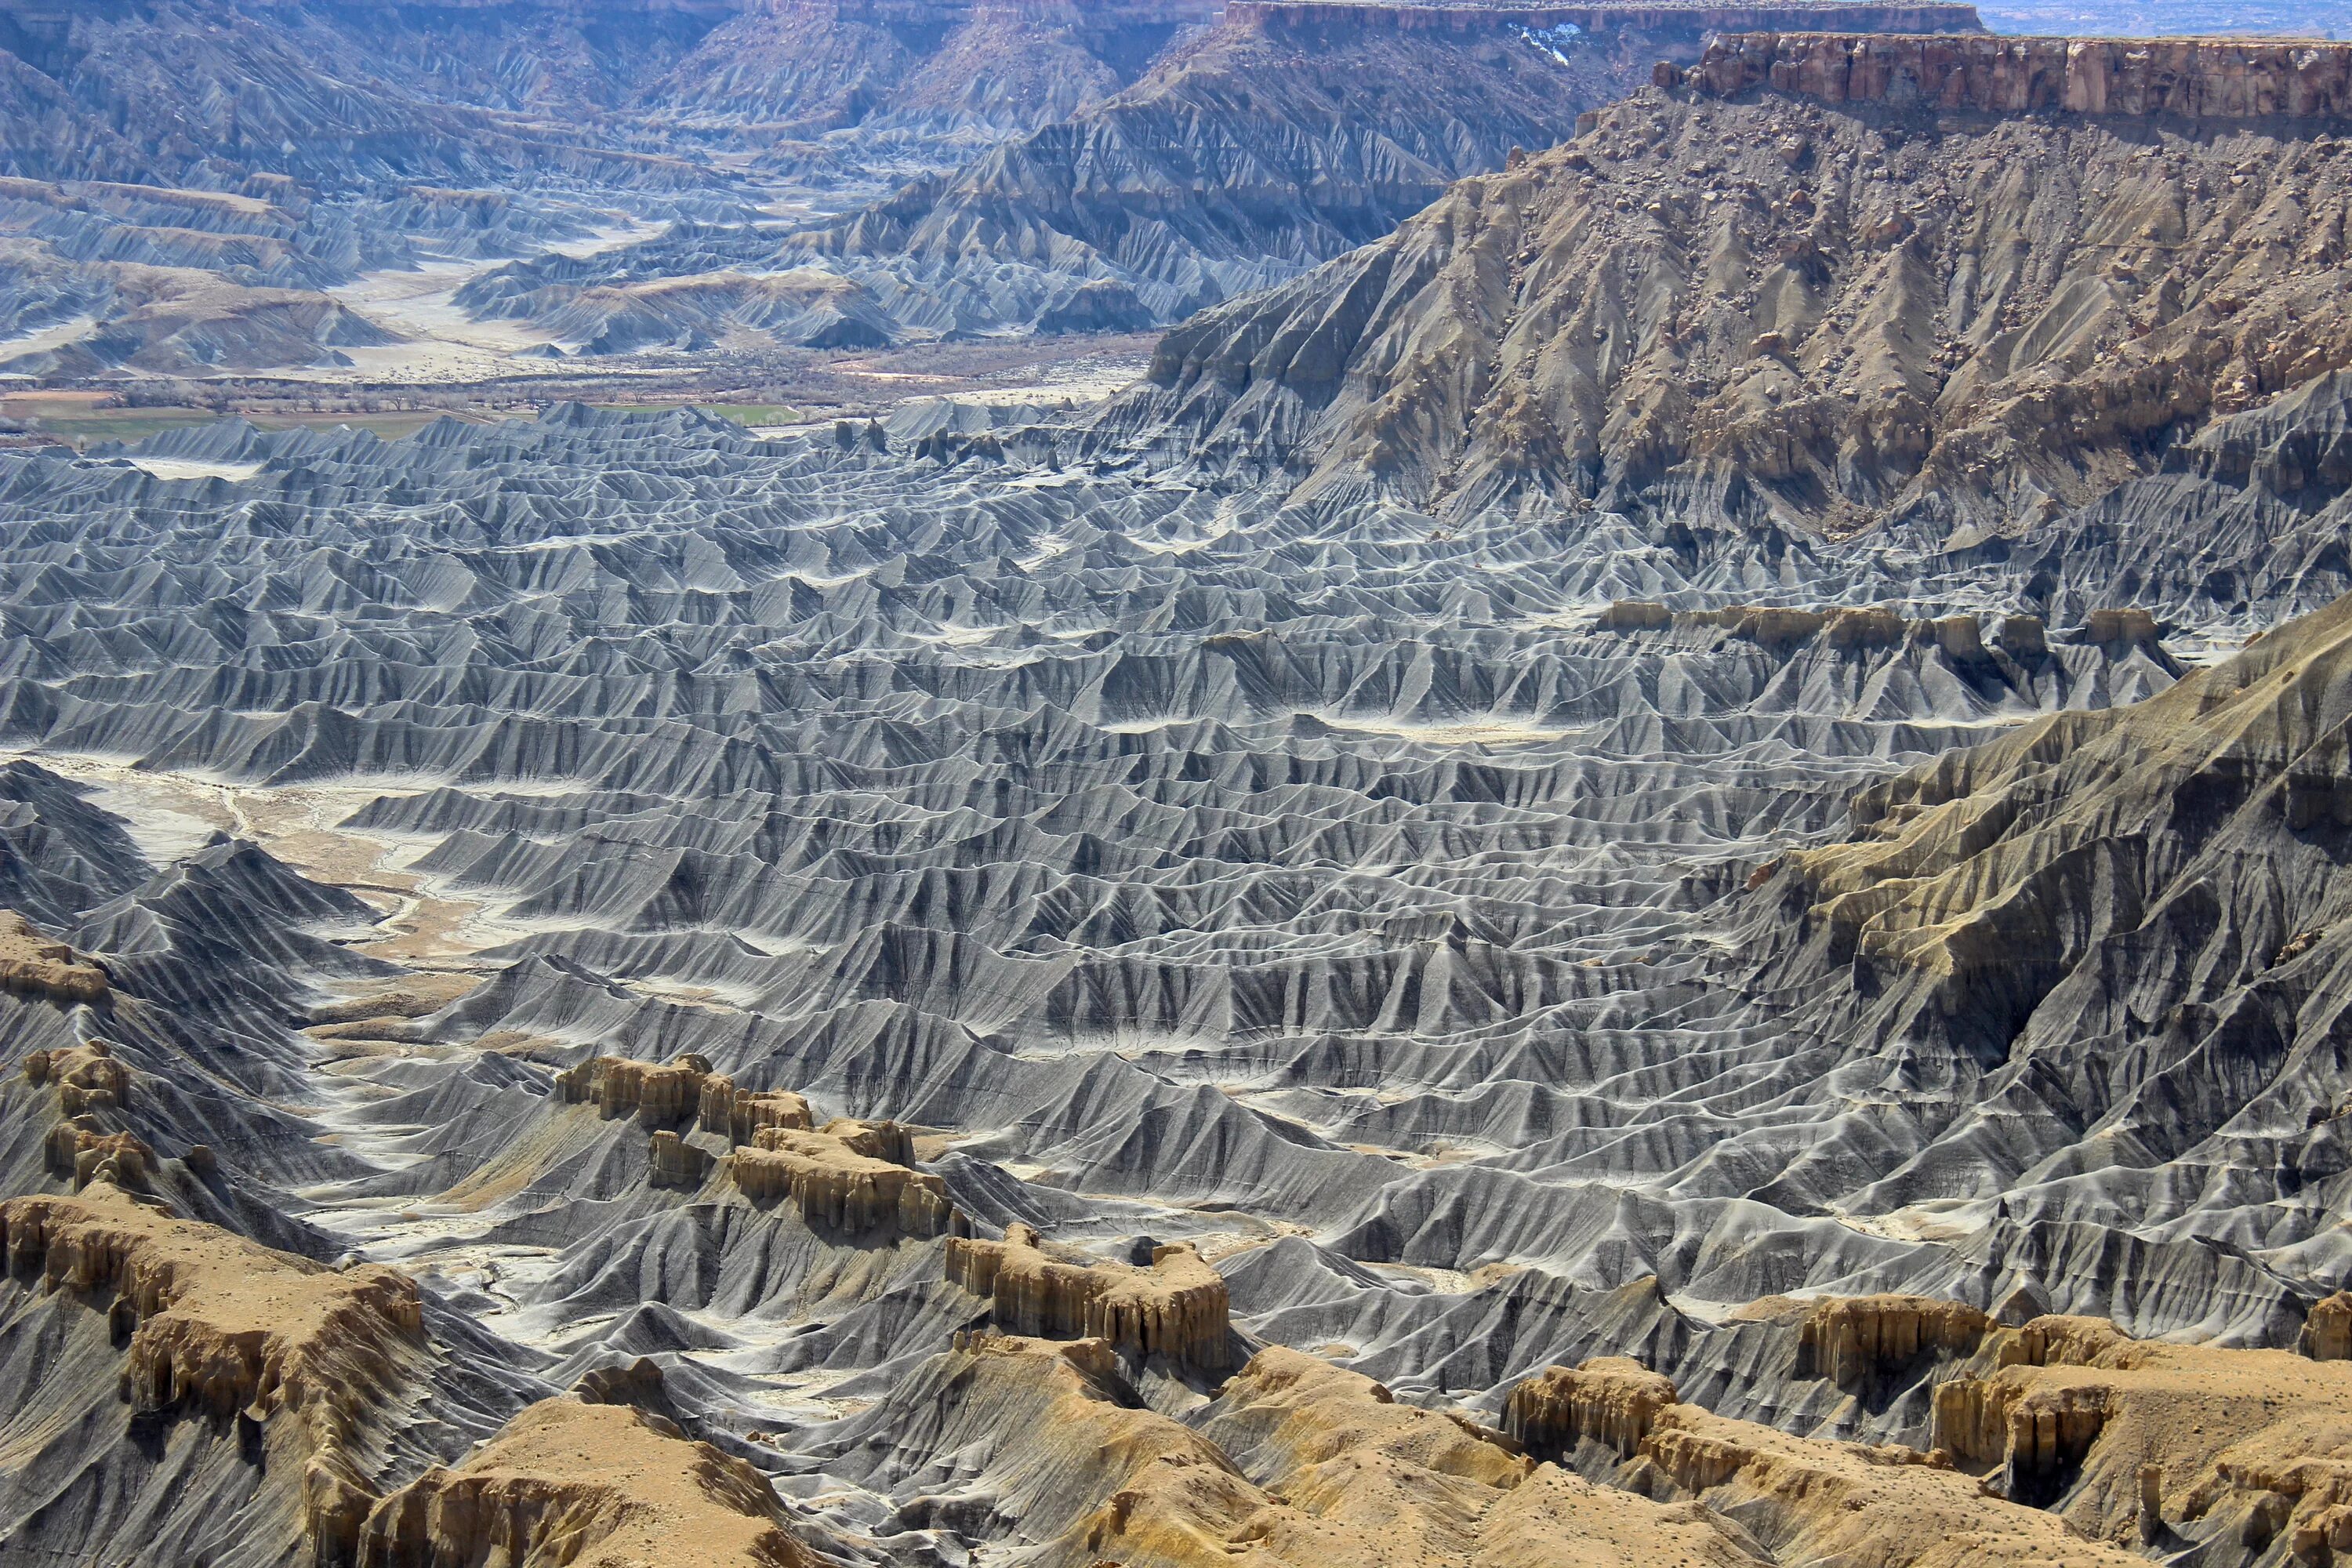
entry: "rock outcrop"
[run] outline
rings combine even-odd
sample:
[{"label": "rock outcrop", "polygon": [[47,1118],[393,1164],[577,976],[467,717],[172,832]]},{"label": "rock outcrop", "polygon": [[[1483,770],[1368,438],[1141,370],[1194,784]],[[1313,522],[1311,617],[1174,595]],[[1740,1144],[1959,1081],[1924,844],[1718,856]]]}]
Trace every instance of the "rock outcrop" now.
[{"label": "rock outcrop", "polygon": [[655,1186],[699,1188],[715,1161],[708,1152],[680,1138],[675,1131],[665,1130],[655,1131],[648,1142],[648,1181]]},{"label": "rock outcrop", "polygon": [[[568,1103],[593,1103],[604,1118],[633,1117],[647,1128],[672,1131],[698,1130],[738,1144],[754,1144],[765,1130],[808,1131],[815,1124],[806,1098],[790,1090],[751,1090],[739,1088],[731,1078],[713,1072],[707,1058],[688,1052],[666,1064],[610,1056],[594,1057],[555,1075],[557,1098]],[[862,1147],[879,1139],[895,1150],[907,1144],[902,1131],[894,1136],[878,1133],[861,1123],[842,1122],[827,1130],[835,1137],[856,1136]]]},{"label": "rock outcrop", "polygon": [[2352,1360],[2352,1291],[2337,1291],[2312,1305],[2298,1343],[2303,1353],[2315,1361]]},{"label": "rock outcrop", "polygon": [[50,1171],[71,1180],[78,1191],[98,1181],[126,1191],[144,1191],[155,1172],[155,1155],[143,1140],[130,1132],[103,1132],[96,1128],[66,1121],[53,1129],[45,1145]]},{"label": "rock outcrop", "polygon": [[1457,1418],[1394,1403],[1376,1382],[1291,1351],[1264,1351],[1230,1381],[1194,1430],[1139,1405],[1109,1346],[1096,1339],[1060,1343],[976,1332],[914,1374],[898,1395],[842,1426],[845,1468],[880,1464],[918,1478],[942,1474],[937,1461],[953,1456],[955,1481],[940,1490],[911,1484],[899,1513],[910,1521],[964,1517],[985,1508],[1053,1568],[1080,1568],[1097,1561],[1161,1563],[1175,1568],[1370,1568],[1403,1560],[1450,1568],[1488,1563],[1554,1568],[1619,1563],[1679,1563],[1694,1568],[1761,1568],[1738,1531],[1700,1508],[1660,1504],[1531,1463],[1495,1435]]},{"label": "rock outcrop", "polygon": [[1226,1283],[1190,1244],[1155,1247],[1149,1269],[1073,1255],[1050,1256],[1034,1228],[1015,1223],[1001,1241],[958,1237],[950,1241],[946,1256],[946,1278],[969,1292],[990,1300],[992,1319],[1007,1332],[1052,1338],[1097,1338],[1136,1358],[1160,1357],[1194,1370],[1215,1373],[1228,1365],[1230,1332]]},{"label": "rock outcrop", "polygon": [[911,1142],[905,1129],[894,1123],[837,1120],[814,1131],[775,1123],[759,1129],[751,1145],[737,1148],[728,1160],[733,1184],[753,1203],[792,1202],[810,1226],[851,1236],[878,1231],[918,1239],[969,1233],[969,1221],[955,1208],[940,1177],[910,1168]]},{"label": "rock outcrop", "polygon": [[774,1494],[759,1470],[703,1443],[688,1440],[670,1422],[627,1406],[562,1397],[530,1405],[461,1466],[434,1469],[375,1504],[359,1533],[357,1568],[467,1568],[488,1562],[527,1568],[627,1568],[653,1562],[685,1568],[809,1568],[819,1560],[791,1532]]},{"label": "rock outcrop", "polygon": [[1906,1370],[1923,1356],[1958,1357],[1973,1352],[1993,1322],[1987,1314],[1965,1304],[1911,1296],[1839,1298],[1822,1302],[1805,1318],[1800,1331],[1799,1375],[1820,1375],[1846,1389],[1861,1389],[1884,1372]]},{"label": "rock outcrop", "polygon": [[1843,36],[1829,27],[1800,33],[1734,32],[1711,39],[1701,60],[1685,70],[1661,65],[1659,85],[1688,87],[1718,97],[1733,97],[1760,87],[1841,104],[1882,104],[2004,114],[2040,111],[2214,121],[2257,119],[2352,120],[2352,44],[2231,38],[2106,38]]},{"label": "rock outcrop", "polygon": [[70,1005],[98,1002],[108,994],[106,971],[67,943],[48,939],[15,910],[0,910],[0,988]]},{"label": "rock outcrop", "polygon": [[101,1038],[91,1038],[63,1049],[37,1049],[26,1054],[21,1065],[25,1077],[35,1085],[54,1085],[58,1112],[69,1118],[90,1112],[123,1108],[130,1103],[132,1081],[129,1068],[114,1055],[111,1043]]},{"label": "rock outcrop", "polygon": [[370,1459],[396,1390],[425,1357],[421,1301],[415,1282],[388,1267],[364,1265],[339,1271],[142,1205],[118,1188],[99,1183],[73,1198],[16,1198],[0,1204],[0,1231],[12,1271],[37,1274],[49,1288],[106,1311],[123,1348],[119,1391],[136,1411],[166,1419],[184,1413],[224,1424],[239,1417],[274,1430],[281,1420],[294,1429],[306,1526],[327,1561],[344,1561],[370,1503]]},{"label": "rock outcrop", "polygon": [[1977,1480],[1914,1450],[1799,1438],[1758,1425],[1719,1417],[1685,1405],[1660,1412],[1628,1479],[1655,1494],[1688,1496],[1740,1521],[1756,1537],[1771,1542],[1780,1561],[1851,1563],[1878,1568],[2125,1568],[2145,1561],[2130,1551],[2083,1535],[2052,1514],[1985,1494]]},{"label": "rock outcrop", "polygon": [[740,1088],[727,1075],[712,1074],[704,1079],[699,1090],[698,1121],[702,1131],[725,1138],[732,1144],[749,1144],[766,1128],[812,1130],[815,1122],[806,1098],[788,1090],[757,1091]]},{"label": "rock outcrop", "polygon": [[704,1085],[709,1075],[709,1063],[700,1057],[688,1055],[666,1064],[598,1055],[555,1076],[557,1096],[569,1103],[593,1103],[605,1119],[632,1116],[649,1128],[673,1128],[700,1118]]},{"label": "rock outcrop", "polygon": [[2342,1435],[2352,1424],[2352,1366],[2312,1361],[2286,1351],[2241,1350],[2133,1341],[2101,1321],[2042,1318],[2016,1331],[1996,1331],[1967,1373],[1937,1388],[1935,1440],[1964,1463],[1991,1469],[2009,1496],[2047,1506],[2090,1536],[2184,1546],[2193,1541],[2216,1560],[2255,1562],[2277,1543],[2294,1563],[2324,1563],[2342,1546],[2352,1512],[2352,1464],[2343,1458]]},{"label": "rock outcrop", "polygon": [[1512,1387],[1505,1403],[1503,1431],[1532,1453],[1553,1456],[1570,1455],[1587,1439],[1605,1445],[1628,1459],[1639,1452],[1660,1411],[1678,1404],[1673,1381],[1627,1358],[1594,1358],[1573,1369],[1555,1366]]}]

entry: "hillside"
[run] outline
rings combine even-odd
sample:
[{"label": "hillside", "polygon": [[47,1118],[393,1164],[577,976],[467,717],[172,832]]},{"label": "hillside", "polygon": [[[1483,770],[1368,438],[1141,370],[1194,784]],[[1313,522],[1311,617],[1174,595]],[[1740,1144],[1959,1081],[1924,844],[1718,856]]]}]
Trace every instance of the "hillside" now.
[{"label": "hillside", "polygon": [[[2000,97],[1934,107],[1943,90],[1888,67],[1875,99],[1844,81],[1847,56],[2002,57],[1996,40],[1819,39],[1836,66],[1769,62],[1774,38],[1720,40],[1698,67],[1592,117],[1570,142],[1459,186],[1393,235],[1274,291],[1207,313],[1168,334],[1148,377],[1098,423],[1094,450],[1181,450],[1192,461],[1256,468],[1274,459],[1308,489],[1371,480],[1433,505],[1476,506],[1517,491],[1841,534],[1885,522],[1991,535],[2022,534],[2158,466],[2165,451],[2211,417],[2247,408],[2352,361],[2347,239],[2352,155],[2332,133],[2333,100],[2150,103]],[[2293,72],[2281,58],[2211,70]],[[2322,78],[2348,53],[2318,49]]]}]

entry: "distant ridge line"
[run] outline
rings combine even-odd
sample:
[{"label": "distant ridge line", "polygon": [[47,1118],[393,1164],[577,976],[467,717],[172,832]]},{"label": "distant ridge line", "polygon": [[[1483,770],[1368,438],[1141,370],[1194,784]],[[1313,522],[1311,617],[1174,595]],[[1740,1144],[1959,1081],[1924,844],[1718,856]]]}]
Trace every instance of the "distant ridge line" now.
[{"label": "distant ridge line", "polygon": [[1939,1],[1886,5],[1861,3],[1716,5],[1653,0],[1648,3],[1521,5],[1381,4],[1362,0],[1230,0],[1223,12],[1228,25],[1462,33],[1515,26],[1546,31],[1568,23],[1588,32],[1698,29],[1715,33],[1753,33],[1799,30],[1843,33],[1972,34],[1985,31],[1974,5]]}]

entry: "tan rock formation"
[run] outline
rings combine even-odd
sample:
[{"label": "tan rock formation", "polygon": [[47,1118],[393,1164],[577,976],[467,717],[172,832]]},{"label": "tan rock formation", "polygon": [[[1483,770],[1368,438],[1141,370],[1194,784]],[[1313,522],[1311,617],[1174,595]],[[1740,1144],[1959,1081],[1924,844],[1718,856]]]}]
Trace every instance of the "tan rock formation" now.
[{"label": "tan rock formation", "polygon": [[971,1293],[989,1298],[993,1320],[1009,1331],[1048,1338],[1099,1337],[1123,1352],[1139,1356],[1159,1355],[1202,1371],[1222,1370],[1228,1362],[1229,1305],[1225,1282],[1189,1243],[1156,1247],[1150,1270],[1106,1261],[1050,1257],[1034,1229],[1015,1223],[1002,1241],[951,1238],[946,1255],[946,1278]]},{"label": "tan rock formation", "polygon": [[1974,1352],[1993,1323],[1988,1315],[1965,1304],[1914,1296],[1887,1295],[1823,1300],[1806,1316],[1800,1328],[1799,1374],[1823,1377],[1843,1388],[1859,1389],[1877,1373],[1906,1368],[1924,1355],[1964,1356]]},{"label": "tan rock formation", "polygon": [[1391,1564],[1618,1568],[1664,1563],[1721,1568],[1770,1562],[1840,1563],[1841,1568],[2122,1568],[2137,1556],[2081,1536],[2054,1516],[1985,1495],[1976,1480],[1913,1450],[1799,1438],[1680,1405],[1651,1405],[1663,1383],[1627,1363],[1552,1370],[1518,1405],[1523,1410],[1642,1406],[1651,1423],[1624,1474],[1632,1490],[1604,1489],[1520,1453],[1510,1438],[1449,1414],[1398,1405],[1376,1382],[1298,1352],[1273,1348],[1252,1359],[1189,1428],[1126,1403],[1108,1344],[1091,1338],[1060,1345],[991,1333],[964,1335],[924,1380],[925,1398],[946,1402],[934,1440],[981,1468],[980,1482],[1052,1568],[1102,1562],[1341,1568]]},{"label": "tan rock formation", "polygon": [[364,1568],[809,1568],[816,1560],[789,1531],[774,1493],[756,1469],[702,1443],[688,1441],[671,1423],[632,1408],[560,1396],[530,1406],[516,1416],[490,1444],[456,1469],[436,1468],[379,1502],[364,1521],[356,1559]]},{"label": "tan rock formation", "polygon": [[1602,611],[1595,623],[1600,629],[1621,631],[1643,631],[1663,629],[1674,625],[1674,616],[1668,606],[1655,602],[1620,600],[1614,602]]},{"label": "tan rock formation", "polygon": [[2352,1361],[2352,1291],[2339,1291],[2315,1303],[2308,1314],[2298,1344],[2303,1354],[2315,1361]]},{"label": "tan rock formation", "polygon": [[735,1185],[755,1204],[790,1199],[811,1225],[855,1235],[883,1228],[917,1239],[968,1232],[968,1222],[954,1207],[940,1177],[909,1168],[911,1140],[904,1128],[891,1122],[873,1123],[838,1120],[815,1131],[772,1124],[758,1131],[753,1146],[737,1148],[729,1162]]},{"label": "tan rock formation", "polygon": [[770,1127],[808,1130],[815,1125],[807,1099],[788,1090],[755,1091],[738,1088],[728,1075],[711,1074],[704,1079],[699,1090],[698,1121],[703,1131],[725,1137],[733,1144],[751,1144],[761,1130]]},{"label": "tan rock formation", "polygon": [[1682,1492],[1738,1518],[1788,1563],[1835,1563],[1845,1568],[2122,1568],[2145,1561],[2119,1548],[2085,1539],[2051,1514],[1984,1495],[1977,1481],[1912,1450],[1796,1437],[1757,1424],[1718,1417],[1687,1405],[1659,1412],[1633,1473],[1637,1485]]},{"label": "tan rock formation", "polygon": [[365,1266],[340,1271],[140,1205],[118,1188],[100,1183],[72,1198],[27,1196],[0,1204],[0,1237],[13,1271],[37,1271],[53,1290],[110,1301],[114,1327],[129,1332],[120,1384],[122,1396],[142,1413],[202,1413],[222,1421],[240,1413],[274,1431],[286,1420],[302,1466],[301,1495],[307,1527],[331,1556],[352,1542],[373,1496],[355,1456],[384,1395],[424,1357],[421,1300],[415,1281],[387,1267]]},{"label": "tan rock formation", "polygon": [[2158,642],[2158,630],[2152,615],[2144,608],[2092,609],[2086,616],[2085,632],[2092,642],[2106,645],[2116,644],[2152,647]]},{"label": "tan rock formation", "polygon": [[1568,1454],[1587,1438],[1612,1447],[1622,1458],[1633,1458],[1649,1434],[1658,1412],[1678,1402],[1673,1381],[1627,1358],[1590,1359],[1574,1369],[1554,1366],[1516,1385],[1507,1397],[1503,1429],[1509,1436],[1537,1454]]},{"label": "tan rock formation", "polygon": [[65,1121],[53,1128],[44,1145],[50,1170],[73,1180],[77,1190],[99,1181],[127,1190],[145,1190],[156,1167],[152,1149],[132,1132],[105,1133],[73,1121]]},{"label": "tan rock formation", "polygon": [[1855,35],[1825,32],[1730,34],[1712,39],[1699,63],[1685,71],[1661,67],[1661,84],[1685,85],[1712,96],[1733,97],[1760,86],[1837,103],[1899,103],[2003,113],[2045,111],[2223,120],[2280,116],[2324,119],[2352,116],[2352,45],[2231,38],[2153,39]]},{"label": "tan rock formation", "polygon": [[648,1148],[648,1181],[656,1187],[700,1187],[714,1162],[711,1155],[672,1131],[665,1130],[653,1132]]},{"label": "tan rock formation", "polygon": [[2303,1561],[2324,1561],[2352,1518],[2352,1363],[2315,1362],[2292,1352],[2135,1342],[2097,1319],[2047,1318],[1990,1336],[1966,1374],[1938,1387],[1933,1440],[1967,1464],[2000,1467],[2011,1495],[2050,1500],[2060,1515],[2087,1533],[2112,1539],[2152,1538],[2159,1523],[2239,1537],[2256,1546],[2284,1533],[2302,1542]]},{"label": "tan rock formation", "polygon": [[128,1068],[112,1055],[111,1044],[102,1039],[92,1039],[66,1050],[28,1052],[21,1066],[26,1079],[36,1084],[55,1084],[59,1112],[68,1118],[128,1104],[131,1081]]},{"label": "tan rock formation", "polygon": [[987,1453],[986,1479],[1004,1516],[1018,1521],[1023,1541],[1037,1545],[1045,1568],[1082,1568],[1100,1561],[1149,1562],[1186,1568],[1258,1557],[1260,1549],[1234,1538],[1268,1506],[1268,1499],[1210,1438],[1137,1404],[1118,1384],[1118,1362],[1111,1345],[1095,1338],[1058,1343],[989,1331],[958,1333],[924,1384],[945,1392],[944,1426],[937,1438],[964,1452]]},{"label": "tan rock formation", "polygon": [[[2157,698],[2129,708],[2042,720],[1989,745],[1955,752],[1857,795],[1851,816],[1864,837],[1790,857],[1822,918],[1866,964],[1911,975],[1934,996],[1933,1016],[1967,1017],[1991,1000],[2018,1018],[2076,962],[2096,950],[2082,914],[2099,898],[2084,866],[2150,841],[2206,845],[2217,862],[2274,879],[2275,891],[2240,903],[2276,905],[2279,930],[2229,932],[2230,942],[2274,952],[2293,931],[2320,926],[2318,889],[2293,880],[2290,836],[2336,810],[2335,734],[2326,716],[2352,680],[2352,602],[2341,602],[2265,637],[2234,658],[2192,673]],[[2201,863],[2158,859],[2137,887],[2147,910],[2135,919],[2157,927],[2167,879]],[[2124,637],[2143,634],[2137,620],[2119,616],[2106,628]]]},{"label": "tan rock formation", "polygon": [[105,997],[109,986],[104,970],[64,943],[47,937],[15,910],[0,910],[0,988],[68,1005],[92,1003]]},{"label": "tan rock formation", "polygon": [[578,1379],[571,1392],[584,1403],[648,1406],[667,1400],[666,1379],[659,1363],[642,1356],[628,1363],[591,1369]]},{"label": "tan rock formation", "polygon": [[[900,1164],[910,1164],[914,1159],[912,1130],[898,1122],[887,1121],[876,1121],[847,1118],[834,1118],[820,1130],[824,1136],[836,1141],[855,1155]],[[761,1146],[782,1146],[786,1128]]]},{"label": "tan rock formation", "polygon": [[606,1119],[633,1114],[648,1128],[674,1127],[698,1116],[704,1082],[710,1073],[708,1061],[691,1054],[666,1065],[614,1057],[595,1057],[557,1075],[555,1089],[564,1101],[594,1103]]}]

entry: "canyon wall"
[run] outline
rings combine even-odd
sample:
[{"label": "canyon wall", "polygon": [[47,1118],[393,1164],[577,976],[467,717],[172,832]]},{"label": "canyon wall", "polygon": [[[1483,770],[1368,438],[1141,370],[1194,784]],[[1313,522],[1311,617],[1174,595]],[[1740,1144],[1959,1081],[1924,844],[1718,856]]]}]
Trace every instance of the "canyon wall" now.
[{"label": "canyon wall", "polygon": [[1661,62],[1654,78],[1661,87],[1686,86],[1705,95],[1730,99],[1760,86],[1834,102],[1906,104],[1999,112],[2060,110],[2088,114],[2166,115],[2206,119],[2352,117],[2352,44],[2220,38],[2123,39],[1753,32],[1716,37],[1697,64],[1686,70]]}]

